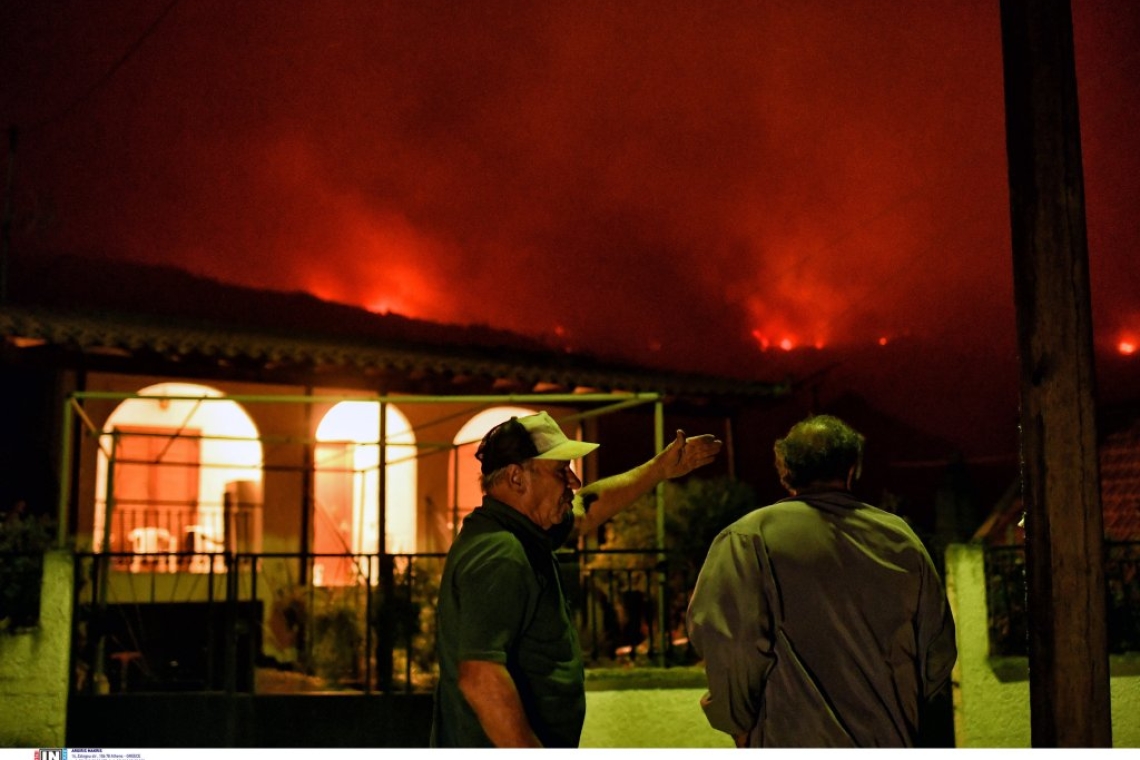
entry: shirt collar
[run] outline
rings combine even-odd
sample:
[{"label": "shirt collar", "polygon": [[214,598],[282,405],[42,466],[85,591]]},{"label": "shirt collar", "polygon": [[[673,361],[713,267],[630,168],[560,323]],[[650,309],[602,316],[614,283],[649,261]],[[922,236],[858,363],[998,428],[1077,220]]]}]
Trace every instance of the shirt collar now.
[{"label": "shirt collar", "polygon": [[482,509],[497,519],[517,535],[541,542],[545,546],[552,549],[562,545],[573,526],[573,516],[559,525],[554,526],[548,530],[544,530],[529,518],[517,510],[492,496],[484,495]]},{"label": "shirt collar", "polygon": [[811,490],[801,492],[794,496],[788,496],[779,502],[792,502],[797,501],[807,503],[813,506],[822,507],[829,507],[843,509],[855,509],[868,506],[856,498],[849,491],[831,490]]}]

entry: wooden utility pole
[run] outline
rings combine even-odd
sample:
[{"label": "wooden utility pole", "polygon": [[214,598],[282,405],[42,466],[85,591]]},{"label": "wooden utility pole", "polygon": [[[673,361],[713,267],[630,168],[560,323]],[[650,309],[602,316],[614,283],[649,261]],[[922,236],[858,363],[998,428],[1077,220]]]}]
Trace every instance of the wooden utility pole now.
[{"label": "wooden utility pole", "polygon": [[1106,627],[1103,534],[1096,445],[1095,388],[1083,182],[1071,12],[1069,0],[1001,0],[1001,12],[1015,294],[1021,374],[1021,470],[1026,516],[1029,623],[1031,735],[1034,747],[1112,747]]}]

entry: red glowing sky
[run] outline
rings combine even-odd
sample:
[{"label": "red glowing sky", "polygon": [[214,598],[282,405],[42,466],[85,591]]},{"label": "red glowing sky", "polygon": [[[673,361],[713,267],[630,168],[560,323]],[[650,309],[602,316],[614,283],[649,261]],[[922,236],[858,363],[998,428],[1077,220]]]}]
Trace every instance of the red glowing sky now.
[{"label": "red glowing sky", "polygon": [[[761,345],[871,346],[900,337],[1008,354],[1014,345],[998,3],[991,0],[918,1],[744,0],[725,2],[349,2],[321,3],[121,0],[113,5],[48,1],[9,3],[0,12],[0,119],[20,129],[12,195],[16,216],[13,251],[41,249],[173,264],[233,283],[288,290],[302,288],[326,298],[440,321],[475,322],[556,337],[567,346],[687,369],[746,373],[765,365]],[[1074,0],[1074,15],[1095,322],[1099,346],[1140,341],[1140,279],[1132,250],[1140,236],[1140,137],[1136,128],[1139,13],[1131,2]]]}]

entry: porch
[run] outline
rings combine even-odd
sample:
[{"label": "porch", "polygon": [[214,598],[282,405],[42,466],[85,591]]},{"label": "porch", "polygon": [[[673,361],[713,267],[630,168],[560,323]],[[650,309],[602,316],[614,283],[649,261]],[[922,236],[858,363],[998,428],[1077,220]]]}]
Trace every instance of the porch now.
[{"label": "porch", "polygon": [[[75,557],[71,679],[68,698],[67,743],[74,745],[113,746],[401,747],[426,746],[431,717],[431,695],[436,681],[434,605],[445,555],[330,555],[217,553],[207,557],[179,551],[162,563],[155,558],[130,554],[82,554]],[[562,582],[575,609],[584,652],[591,668],[690,664],[693,659],[683,635],[683,612],[694,579],[654,550],[569,552],[561,553]],[[312,568],[320,562],[346,583],[316,585]],[[701,674],[683,667],[670,680],[692,688]],[[656,607],[666,603],[669,635],[660,637]]]},{"label": "porch", "polygon": [[[435,605],[445,554],[403,554],[195,553],[179,552],[152,554],[80,554],[75,557],[76,592],[73,607],[73,694],[99,697],[138,693],[211,692],[254,694],[348,693],[363,694],[430,694],[435,684]],[[684,634],[684,612],[694,580],[691,564],[653,550],[629,551],[583,550],[560,552],[562,585],[576,612],[581,645],[589,666],[685,664],[695,659]],[[337,584],[317,582],[321,576],[338,578]]]}]

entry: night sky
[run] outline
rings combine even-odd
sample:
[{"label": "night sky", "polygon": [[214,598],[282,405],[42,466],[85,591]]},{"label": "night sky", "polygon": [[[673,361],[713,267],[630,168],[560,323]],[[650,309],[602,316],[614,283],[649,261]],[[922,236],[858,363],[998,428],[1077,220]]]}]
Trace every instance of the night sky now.
[{"label": "night sky", "polygon": [[[672,368],[770,379],[832,367],[829,389],[858,391],[886,410],[952,438],[978,456],[1014,447],[1017,383],[998,1],[778,0],[706,2],[528,2],[119,0],[111,3],[9,0],[0,9],[0,124],[19,130],[10,198],[14,212],[12,256],[51,252],[170,264],[236,284],[313,293],[327,299],[444,322],[481,323],[546,337],[561,346]],[[1119,345],[1140,340],[1140,270],[1133,250],[1140,236],[1140,134],[1137,128],[1140,4],[1073,0],[1096,340],[1102,375],[1114,395],[1137,371]]]}]

